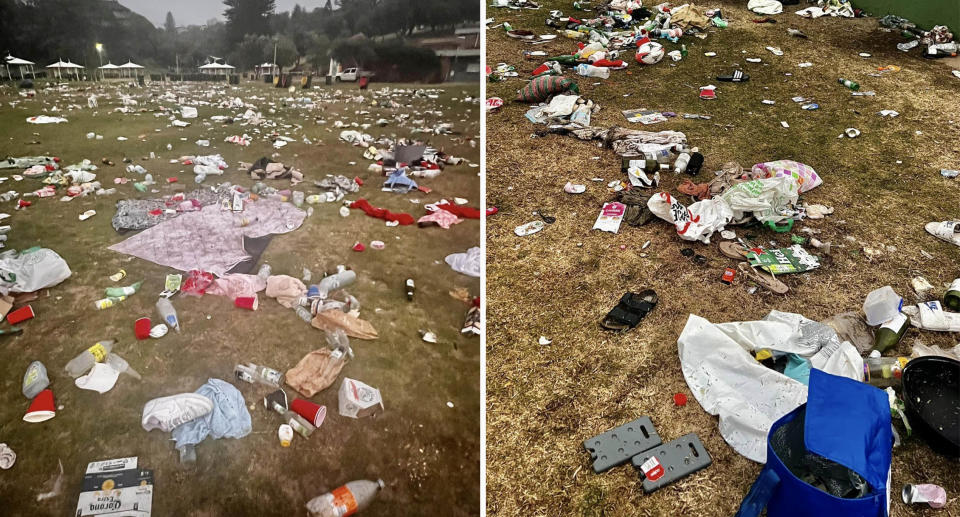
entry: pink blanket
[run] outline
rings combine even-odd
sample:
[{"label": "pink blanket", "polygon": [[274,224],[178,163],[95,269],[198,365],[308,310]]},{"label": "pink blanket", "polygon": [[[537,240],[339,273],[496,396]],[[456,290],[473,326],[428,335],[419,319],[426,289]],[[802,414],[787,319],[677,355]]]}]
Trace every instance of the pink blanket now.
[{"label": "pink blanket", "polygon": [[266,199],[247,203],[243,212],[222,211],[219,204],[206,206],[200,211],[185,213],[176,218],[165,221],[108,248],[109,249],[183,271],[198,269],[222,276],[235,265],[249,258],[243,247],[243,236],[254,238],[272,234],[283,234],[299,228],[306,216],[305,212],[288,203]]}]

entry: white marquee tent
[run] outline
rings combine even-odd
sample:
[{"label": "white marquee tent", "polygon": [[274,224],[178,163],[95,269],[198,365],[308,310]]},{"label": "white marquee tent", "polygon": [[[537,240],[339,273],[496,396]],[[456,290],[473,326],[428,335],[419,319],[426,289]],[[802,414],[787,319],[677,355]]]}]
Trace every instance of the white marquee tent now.
[{"label": "white marquee tent", "polygon": [[13,78],[9,68],[12,66],[17,66],[19,70],[21,80],[25,79],[24,67],[28,68],[31,77],[34,77],[34,72],[33,67],[36,63],[8,55],[5,59],[5,65],[7,73],[7,77],[11,79]]}]

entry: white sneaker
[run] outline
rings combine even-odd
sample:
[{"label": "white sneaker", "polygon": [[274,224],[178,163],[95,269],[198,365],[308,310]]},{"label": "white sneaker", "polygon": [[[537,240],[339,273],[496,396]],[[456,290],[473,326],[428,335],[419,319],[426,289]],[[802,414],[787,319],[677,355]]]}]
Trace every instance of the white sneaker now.
[{"label": "white sneaker", "polygon": [[158,428],[165,432],[169,432],[178,426],[209,413],[213,410],[213,402],[206,397],[192,393],[184,393],[176,395],[154,399],[145,404],[142,417],[142,427],[148,431]]}]

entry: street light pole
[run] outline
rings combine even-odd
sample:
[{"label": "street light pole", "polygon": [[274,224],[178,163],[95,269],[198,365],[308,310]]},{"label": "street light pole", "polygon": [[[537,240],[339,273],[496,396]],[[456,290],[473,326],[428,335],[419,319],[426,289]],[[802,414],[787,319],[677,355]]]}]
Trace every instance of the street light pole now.
[{"label": "street light pole", "polygon": [[98,53],[99,62],[101,75],[101,80],[103,80],[106,78],[103,76],[102,61],[102,50],[103,46],[101,43],[97,43],[96,42],[95,47]]}]

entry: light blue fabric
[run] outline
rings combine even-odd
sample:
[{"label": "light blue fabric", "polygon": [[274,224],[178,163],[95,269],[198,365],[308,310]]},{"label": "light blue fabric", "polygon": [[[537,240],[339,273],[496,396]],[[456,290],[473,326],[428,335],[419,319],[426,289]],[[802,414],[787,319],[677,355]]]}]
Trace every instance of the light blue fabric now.
[{"label": "light blue fabric", "polygon": [[387,188],[398,189],[406,188],[406,192],[418,188],[417,182],[406,176],[406,168],[400,168],[391,173],[383,185]]},{"label": "light blue fabric", "polygon": [[242,394],[231,384],[219,379],[211,379],[194,392],[210,399],[214,405],[213,410],[206,415],[176,427],[172,433],[178,449],[190,445],[195,445],[203,441],[208,435],[216,439],[224,437],[233,438],[242,438],[252,431],[252,422]]},{"label": "light blue fabric", "polygon": [[792,354],[788,354],[788,361],[783,373],[787,376],[805,385],[809,385],[809,381],[811,366],[808,360],[796,354],[790,353]]}]

